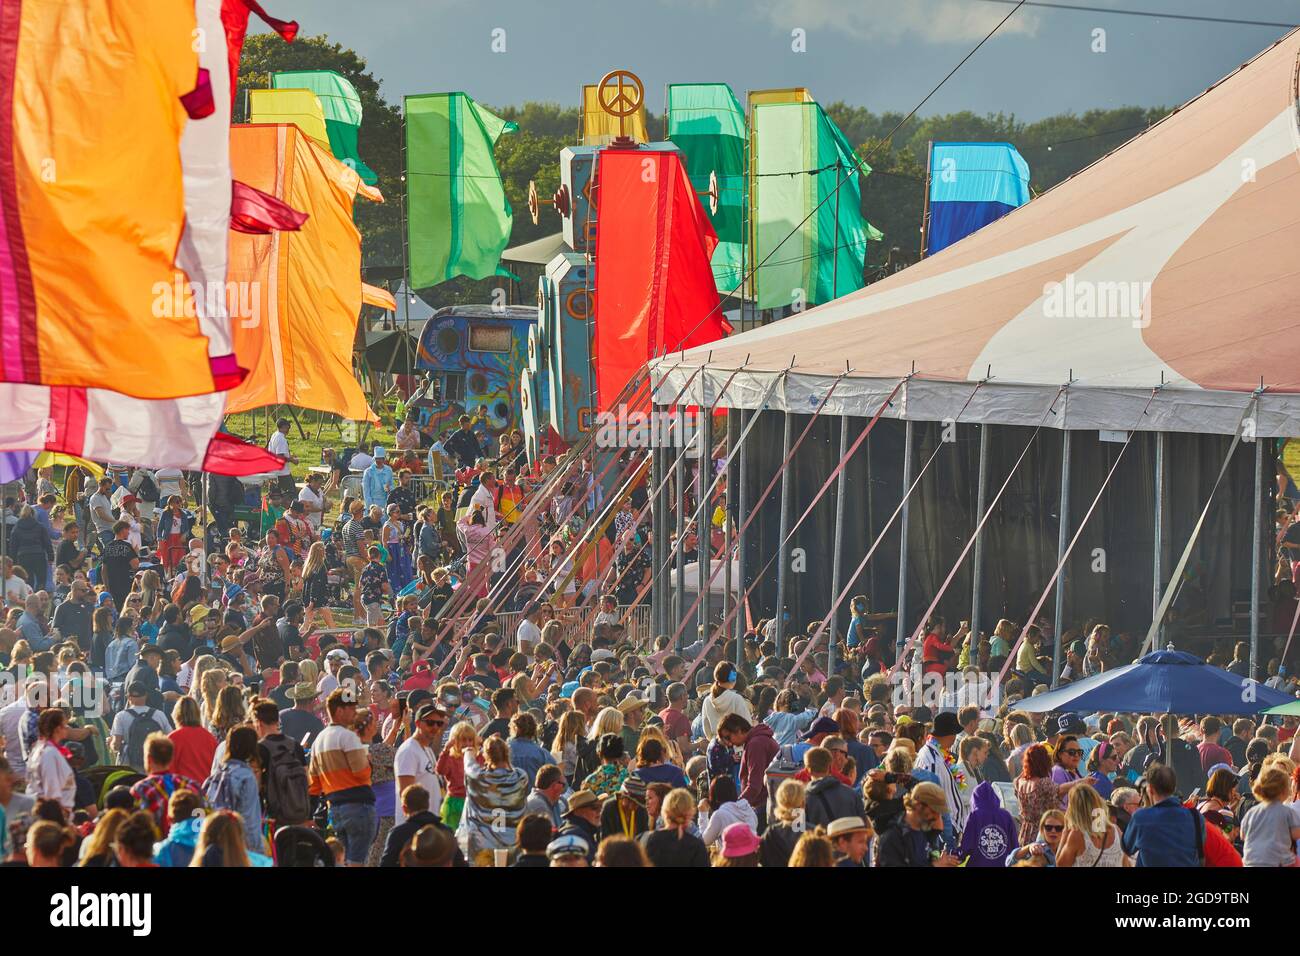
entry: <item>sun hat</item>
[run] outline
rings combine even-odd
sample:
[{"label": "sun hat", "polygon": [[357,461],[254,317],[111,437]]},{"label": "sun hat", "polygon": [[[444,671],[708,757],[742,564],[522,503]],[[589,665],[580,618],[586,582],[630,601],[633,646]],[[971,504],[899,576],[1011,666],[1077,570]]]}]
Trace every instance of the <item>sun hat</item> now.
[{"label": "sun hat", "polygon": [[572,814],[577,810],[587,807],[600,804],[600,799],[594,792],[585,789],[581,789],[574,792],[568,801],[567,809],[563,815],[567,817]]},{"label": "sun hat", "polygon": [[750,829],[749,825],[743,822],[736,822],[724,829],[721,836],[722,854],[725,858],[731,859],[747,856],[757,852],[761,845],[758,836]]},{"label": "sun hat", "polygon": [[295,701],[302,701],[315,699],[320,696],[316,686],[309,682],[300,682],[295,684],[285,692],[285,696],[289,699]]},{"label": "sun hat", "polygon": [[827,826],[827,836],[832,840],[855,832],[864,831],[870,832],[871,828],[861,817],[855,816],[836,818]]}]

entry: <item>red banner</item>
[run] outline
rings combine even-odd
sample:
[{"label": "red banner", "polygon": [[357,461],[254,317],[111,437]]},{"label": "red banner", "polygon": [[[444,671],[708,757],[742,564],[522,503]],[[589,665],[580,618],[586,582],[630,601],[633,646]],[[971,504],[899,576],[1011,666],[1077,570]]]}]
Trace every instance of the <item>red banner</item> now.
[{"label": "red banner", "polygon": [[690,182],[679,152],[608,148],[599,152],[597,170],[598,225],[596,243],[595,345],[599,407],[602,412],[646,361],[655,356],[716,341],[732,331],[723,314],[709,261],[718,239]]}]

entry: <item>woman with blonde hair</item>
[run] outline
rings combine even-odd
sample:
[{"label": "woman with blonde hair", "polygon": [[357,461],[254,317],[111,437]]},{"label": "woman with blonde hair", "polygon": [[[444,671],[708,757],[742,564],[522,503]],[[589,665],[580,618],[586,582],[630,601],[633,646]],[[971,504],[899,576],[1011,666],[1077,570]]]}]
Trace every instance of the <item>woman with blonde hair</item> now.
[{"label": "woman with blonde hair", "polygon": [[579,741],[583,738],[585,729],[585,718],[580,711],[570,710],[560,716],[551,749],[551,753],[562,770],[570,788],[575,787],[575,775],[577,770]]},{"label": "woman with blonde hair", "polygon": [[319,663],[311,658],[306,658],[299,663],[299,675],[300,682],[306,682],[316,686],[321,676]]},{"label": "woman with blonde hair", "polygon": [[990,641],[990,660],[1000,658],[1004,660],[1009,656],[1016,637],[1013,623],[1006,619],[1000,619],[995,626]]},{"label": "woman with blonde hair", "polygon": [[328,578],[326,564],[326,547],[323,541],[316,541],[311,544],[307,551],[302,568],[302,602],[309,614],[318,614],[326,627],[333,627],[332,611],[328,606]]},{"label": "woman with blonde hair", "polygon": [[[1006,866],[1014,866],[1029,860],[1042,860],[1031,864],[1055,867],[1057,863],[1057,855],[1062,845],[1062,840],[1066,824],[1066,815],[1062,810],[1054,808],[1044,811],[1039,819],[1037,830],[1037,839],[1028,841],[1007,855],[1004,862]],[[1026,828],[1022,820],[1022,831]],[[1085,786],[1076,789],[1090,789]],[[1032,817],[1029,825],[1032,829]]]},{"label": "woman with blonde hair", "polygon": [[762,867],[786,867],[804,830],[804,810],[806,803],[806,787],[803,782],[788,778],[777,787],[774,814],[775,822],[767,827],[761,840],[760,859]]},{"label": "woman with blonde hair", "polygon": [[[213,654],[202,654],[195,659],[189,676],[188,695],[200,703],[201,709],[207,699],[204,694],[203,685],[204,675],[215,669],[221,669],[221,664]],[[215,704],[215,689],[213,701]]]},{"label": "woman with blonde hair", "polygon": [[[197,689],[201,707],[202,723],[210,732],[214,721],[214,714],[220,693],[228,685],[228,675],[226,670],[220,666],[215,657],[204,655],[212,661],[200,674],[196,663],[196,674],[193,687]],[[203,657],[198,663],[203,663]]]},{"label": "woman with blonde hair", "polygon": [[1119,828],[1111,822],[1108,808],[1101,796],[1092,786],[1080,786],[1070,789],[1065,814],[1066,827],[1057,852],[1056,866],[1066,868],[1077,865],[1082,868],[1131,866],[1131,862],[1123,853]]},{"label": "woman with blonde hair", "polygon": [[90,836],[82,842],[79,852],[79,859],[76,865],[80,867],[105,867],[114,866],[116,862],[114,846],[118,830],[131,815],[126,809],[114,808],[100,815]]},{"label": "woman with blonde hair", "polygon": [[229,810],[218,810],[206,817],[200,829],[198,839],[189,866],[197,868],[212,867],[238,867],[247,868],[252,866],[244,837],[244,828],[237,813]]},{"label": "woman with blonde hair", "polygon": [[499,734],[493,734],[483,743],[479,753],[466,749],[463,756],[466,797],[458,831],[464,855],[473,865],[492,865],[492,850],[511,849],[515,846],[517,824],[522,816],[531,785],[526,773],[511,764],[509,746]]},{"label": "woman with blonde hair", "polygon": [[676,744],[668,740],[661,726],[647,723],[641,730],[637,748],[637,760],[638,768],[649,765],[641,763],[641,752],[647,741],[654,740],[662,745],[664,760],[680,769],[684,766],[685,761]]},{"label": "woman with blonde hair", "polygon": [[219,742],[224,740],[230,731],[245,722],[247,715],[243,694],[239,685],[225,684],[218,694],[211,718],[209,730]]},{"label": "woman with blonde hair", "polygon": [[467,721],[460,721],[451,728],[446,745],[439,756],[435,770],[444,779],[447,788],[442,807],[442,819],[444,824],[453,830],[457,829],[465,805],[466,791],[464,768],[464,754],[477,751],[479,741],[474,725]]},{"label": "woman with blonde hair", "polygon": [[624,715],[616,707],[604,707],[597,714],[587,735],[589,741],[599,741],[606,733],[621,737],[624,724]]},{"label": "woman with blonde hair", "polygon": [[831,868],[835,866],[833,845],[822,829],[819,827],[812,831],[805,832],[797,842],[789,860],[789,868]]}]

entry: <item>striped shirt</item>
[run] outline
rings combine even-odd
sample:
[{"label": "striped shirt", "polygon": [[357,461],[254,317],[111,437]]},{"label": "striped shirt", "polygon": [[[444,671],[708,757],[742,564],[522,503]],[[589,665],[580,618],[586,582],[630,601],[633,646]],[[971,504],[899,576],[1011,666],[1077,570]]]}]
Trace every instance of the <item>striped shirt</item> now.
[{"label": "striped shirt", "polygon": [[364,560],[367,556],[360,551],[360,545],[366,531],[362,521],[355,519],[350,519],[343,527],[342,531],[345,553],[345,557],[360,557]]},{"label": "striped shirt", "polygon": [[312,745],[308,769],[309,791],[312,795],[324,795],[330,803],[373,803],[375,799],[371,784],[371,770],[367,747],[353,730],[343,725],[329,724],[317,737]]}]

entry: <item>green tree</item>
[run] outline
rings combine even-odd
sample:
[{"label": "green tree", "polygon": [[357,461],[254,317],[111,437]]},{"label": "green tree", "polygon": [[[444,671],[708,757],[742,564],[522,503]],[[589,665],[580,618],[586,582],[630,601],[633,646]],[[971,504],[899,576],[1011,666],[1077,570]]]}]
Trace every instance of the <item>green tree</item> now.
[{"label": "green tree", "polygon": [[330,42],[326,36],[299,37],[290,45],[274,34],[260,34],[247,37],[242,57],[234,109],[234,122],[247,121],[247,90],[270,88],[270,73],[293,70],[333,70],[348,79],[357,90],[362,102],[363,116],[359,137],[360,153],[378,176],[378,186],[387,201],[381,204],[358,198],[355,209],[355,219],[362,234],[363,266],[397,265],[401,263],[402,122],[400,109],[386,101],[381,95],[380,84],[367,69],[366,61],[352,50]]}]

